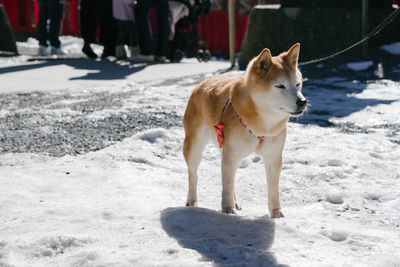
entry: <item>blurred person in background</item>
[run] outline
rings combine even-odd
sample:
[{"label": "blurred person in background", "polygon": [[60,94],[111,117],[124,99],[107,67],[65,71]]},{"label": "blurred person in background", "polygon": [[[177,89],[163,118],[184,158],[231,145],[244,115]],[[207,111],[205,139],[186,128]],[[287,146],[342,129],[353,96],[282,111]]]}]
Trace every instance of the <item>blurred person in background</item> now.
[{"label": "blurred person in background", "polygon": [[[149,62],[153,61],[158,62],[166,62],[166,58],[168,51],[168,39],[170,30],[169,19],[169,7],[168,0],[137,0],[137,4],[135,8],[135,14],[140,52],[140,54],[132,57],[132,60],[137,61]],[[158,30],[156,47],[154,50],[151,31],[149,23],[148,14],[151,5],[154,5],[156,9]]]},{"label": "blurred person in background", "polygon": [[[124,59],[128,57],[128,56],[132,56],[138,53],[137,35],[135,22],[134,21],[134,0],[113,0],[113,15],[117,22],[118,26],[118,37],[116,46],[115,50],[115,54],[118,59]],[[128,54],[125,49],[125,44],[128,44],[129,48]]]},{"label": "blurred person in background", "polygon": [[[63,16],[63,9],[64,1],[60,0],[38,0],[39,10],[39,17],[37,27],[37,35],[39,42],[39,55],[44,56],[51,55],[65,55],[61,48],[61,44],[59,38],[60,33],[61,29],[61,23]],[[48,40],[50,44],[50,50],[48,44]],[[48,19],[49,21],[49,28],[48,25]]]}]

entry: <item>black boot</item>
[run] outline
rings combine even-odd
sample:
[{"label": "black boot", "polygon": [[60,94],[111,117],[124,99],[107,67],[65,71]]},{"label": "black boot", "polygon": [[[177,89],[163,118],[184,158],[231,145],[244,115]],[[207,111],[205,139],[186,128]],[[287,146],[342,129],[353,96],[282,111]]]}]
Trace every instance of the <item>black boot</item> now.
[{"label": "black boot", "polygon": [[96,58],[98,57],[91,48],[89,44],[85,44],[82,49],[82,52],[87,56],[90,58]]}]

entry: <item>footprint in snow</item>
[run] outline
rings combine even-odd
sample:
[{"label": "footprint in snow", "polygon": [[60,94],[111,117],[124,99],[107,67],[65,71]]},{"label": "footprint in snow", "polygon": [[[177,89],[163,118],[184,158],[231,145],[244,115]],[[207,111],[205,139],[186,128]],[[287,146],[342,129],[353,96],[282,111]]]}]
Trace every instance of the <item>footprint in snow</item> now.
[{"label": "footprint in snow", "polygon": [[344,199],[344,195],[343,192],[338,191],[334,191],[332,192],[328,192],[326,195],[326,201],[333,204],[343,204],[344,202],[343,197]]},{"label": "footprint in snow", "polygon": [[332,159],[330,160],[329,160],[327,164],[328,164],[328,166],[334,167],[338,167],[344,165],[344,163],[340,160],[336,159]]},{"label": "footprint in snow", "polygon": [[346,240],[349,234],[343,231],[339,231],[335,230],[330,231],[324,230],[326,231],[322,231],[322,235],[327,237],[333,241],[338,242],[342,242]]}]

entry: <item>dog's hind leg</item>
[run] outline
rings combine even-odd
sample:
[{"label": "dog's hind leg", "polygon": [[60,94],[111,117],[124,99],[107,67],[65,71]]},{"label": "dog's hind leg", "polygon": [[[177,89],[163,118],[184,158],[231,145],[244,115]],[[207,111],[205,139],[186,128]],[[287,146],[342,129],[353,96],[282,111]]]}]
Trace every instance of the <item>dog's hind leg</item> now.
[{"label": "dog's hind leg", "polygon": [[198,178],[197,171],[202,157],[202,153],[204,148],[208,141],[210,136],[210,130],[204,126],[198,126],[194,129],[187,129],[185,125],[186,134],[184,142],[183,150],[188,169],[188,193],[186,206],[197,206],[197,186]]}]

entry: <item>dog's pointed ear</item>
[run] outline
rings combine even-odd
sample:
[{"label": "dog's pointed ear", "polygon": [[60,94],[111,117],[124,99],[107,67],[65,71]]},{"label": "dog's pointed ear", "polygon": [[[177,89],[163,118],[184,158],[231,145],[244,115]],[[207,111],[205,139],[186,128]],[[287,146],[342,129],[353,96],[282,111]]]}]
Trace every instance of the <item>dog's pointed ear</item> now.
[{"label": "dog's pointed ear", "polygon": [[298,62],[300,50],[300,43],[296,43],[288,50],[286,56],[285,56],[289,63],[296,66],[298,65]]},{"label": "dog's pointed ear", "polygon": [[270,50],[268,48],[264,48],[258,56],[256,61],[256,65],[257,67],[260,71],[260,73],[266,73],[268,70],[271,64],[272,58]]}]

